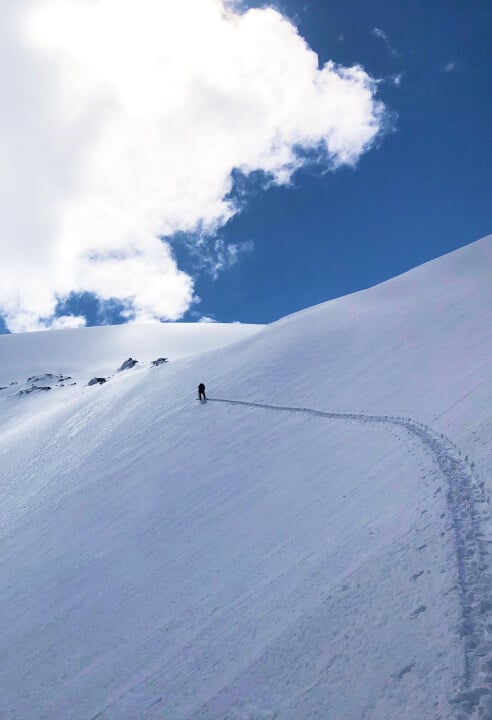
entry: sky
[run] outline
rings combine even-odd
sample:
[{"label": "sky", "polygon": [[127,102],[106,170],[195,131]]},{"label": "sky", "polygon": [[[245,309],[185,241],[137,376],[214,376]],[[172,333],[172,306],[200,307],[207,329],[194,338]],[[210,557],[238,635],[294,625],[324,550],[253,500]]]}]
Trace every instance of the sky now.
[{"label": "sky", "polygon": [[492,92],[492,7],[488,1],[420,0],[410,3],[356,0],[281,1],[273,4],[207,0],[3,0],[0,10],[0,89],[2,93],[0,197],[0,332],[16,332],[134,321],[211,321],[264,323],[328,299],[366,288],[492,232]]}]

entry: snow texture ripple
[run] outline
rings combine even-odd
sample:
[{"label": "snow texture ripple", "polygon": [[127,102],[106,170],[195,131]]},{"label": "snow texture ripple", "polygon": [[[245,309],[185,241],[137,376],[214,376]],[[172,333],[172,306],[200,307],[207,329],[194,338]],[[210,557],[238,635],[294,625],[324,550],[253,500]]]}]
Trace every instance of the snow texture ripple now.
[{"label": "snow texture ripple", "polygon": [[464,645],[464,665],[463,692],[453,700],[463,712],[462,718],[474,717],[492,719],[492,604],[488,596],[488,590],[492,585],[492,576],[486,561],[489,555],[488,546],[492,539],[485,537],[481,529],[483,523],[490,523],[491,517],[489,509],[490,499],[485,492],[484,485],[474,473],[474,467],[450,439],[433,431],[430,427],[411,418],[366,414],[331,412],[309,408],[275,405],[220,398],[208,398],[209,401],[281,412],[299,413],[334,420],[350,421],[365,424],[386,424],[400,426],[420,440],[426,452],[431,454],[447,484],[447,503],[454,536],[458,585],[462,615],[461,634]]}]

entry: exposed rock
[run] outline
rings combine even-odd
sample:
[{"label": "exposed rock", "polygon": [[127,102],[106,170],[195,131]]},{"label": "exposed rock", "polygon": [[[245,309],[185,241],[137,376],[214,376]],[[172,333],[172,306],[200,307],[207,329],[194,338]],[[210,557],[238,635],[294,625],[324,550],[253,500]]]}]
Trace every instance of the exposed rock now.
[{"label": "exposed rock", "polygon": [[97,384],[101,385],[107,382],[107,379],[105,378],[99,377],[95,377],[88,381],[88,386],[92,386]]},{"label": "exposed rock", "polygon": [[61,374],[47,373],[40,375],[29,377],[26,382],[35,383],[41,383],[47,381],[55,381],[56,383],[60,383],[72,379],[70,376],[65,376]]},{"label": "exposed rock", "polygon": [[168,362],[168,358],[165,358],[161,357],[154,360],[153,360],[151,364],[154,366],[159,366],[167,362]]},{"label": "exposed rock", "polygon": [[118,368],[118,372],[123,371],[127,369],[133,368],[138,362],[138,360],[136,360],[130,357]]},{"label": "exposed rock", "polygon": [[33,392],[42,391],[47,391],[52,389],[51,386],[42,386],[32,385],[31,387],[23,390],[20,390],[18,393],[19,396],[27,395]]}]

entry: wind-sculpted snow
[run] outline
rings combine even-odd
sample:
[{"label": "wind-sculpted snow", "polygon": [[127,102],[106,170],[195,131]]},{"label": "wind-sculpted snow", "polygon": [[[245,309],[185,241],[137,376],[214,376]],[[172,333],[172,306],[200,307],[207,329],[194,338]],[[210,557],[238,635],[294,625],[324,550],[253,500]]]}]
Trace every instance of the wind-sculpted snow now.
[{"label": "wind-sculpted snow", "polygon": [[[479,717],[492,718],[492,678],[489,674],[492,669],[492,645],[489,639],[492,620],[492,575],[485,560],[488,556],[487,544],[484,540],[480,520],[490,524],[489,500],[486,495],[483,482],[479,483],[474,475],[474,467],[451,440],[434,432],[430,427],[413,419],[383,415],[331,412],[309,408],[274,405],[220,398],[209,398],[208,401],[281,412],[298,413],[326,419],[350,421],[365,424],[386,424],[402,427],[420,440],[425,450],[433,456],[446,483],[446,494],[450,520],[454,533],[458,585],[462,614],[461,634],[464,642],[465,670],[463,681],[463,693],[454,700],[466,710],[473,710],[481,703]],[[491,712],[484,716],[484,710]]]}]

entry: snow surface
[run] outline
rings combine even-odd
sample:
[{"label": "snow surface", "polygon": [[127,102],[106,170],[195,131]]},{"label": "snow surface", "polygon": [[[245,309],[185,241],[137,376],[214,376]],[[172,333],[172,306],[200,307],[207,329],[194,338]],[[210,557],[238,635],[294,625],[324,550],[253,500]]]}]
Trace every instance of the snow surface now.
[{"label": "snow surface", "polygon": [[[310,720],[436,720],[492,717],[492,600],[491,549],[492,241],[489,237],[369,290],[300,312],[217,350],[201,352],[152,368],[151,355],[173,355],[166,347],[147,349],[154,326],[142,329],[132,350],[118,344],[119,328],[99,328],[91,334],[90,354],[80,354],[80,330],[0,338],[5,389],[0,392],[0,585],[0,718],[30,720]],[[52,390],[17,395],[26,385],[27,372],[71,375],[76,383],[51,377]],[[85,386],[91,376],[112,373],[128,355],[147,361],[113,376],[105,385]],[[198,404],[195,389],[200,381],[207,383],[208,403]],[[163,345],[173,327],[162,326]],[[216,326],[204,324],[204,336]]]},{"label": "snow surface", "polygon": [[264,326],[235,323],[205,323],[129,324],[107,327],[95,327],[36,333],[28,333],[0,336],[0,385],[16,379],[49,372],[57,372],[73,375],[90,372],[94,375],[108,375],[113,373],[129,355],[141,361],[150,361],[162,356],[175,360],[249,337],[259,331]]}]

